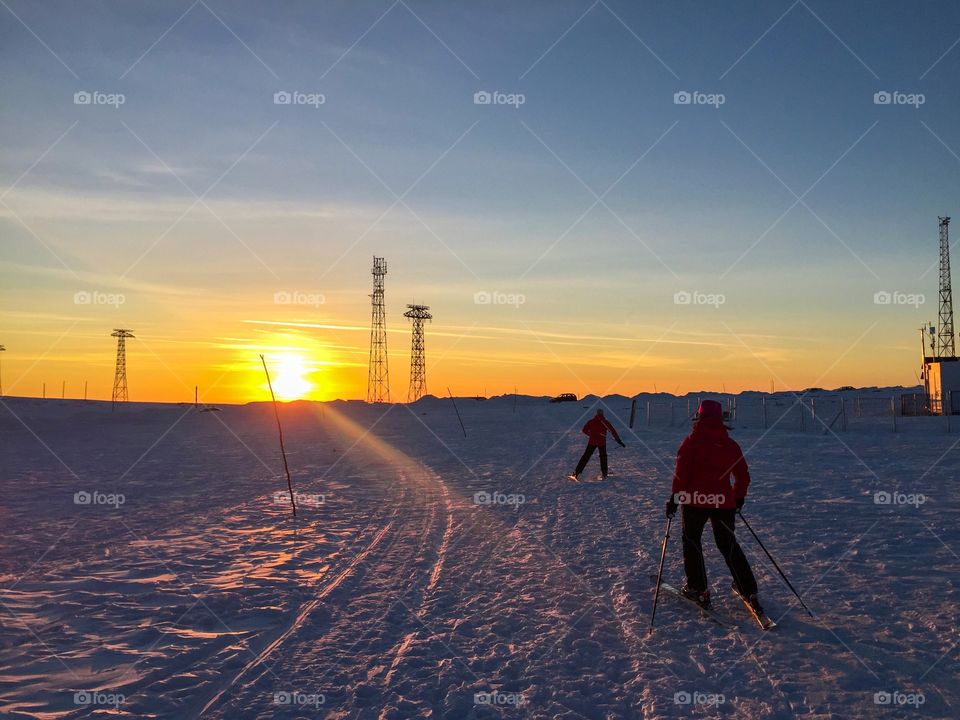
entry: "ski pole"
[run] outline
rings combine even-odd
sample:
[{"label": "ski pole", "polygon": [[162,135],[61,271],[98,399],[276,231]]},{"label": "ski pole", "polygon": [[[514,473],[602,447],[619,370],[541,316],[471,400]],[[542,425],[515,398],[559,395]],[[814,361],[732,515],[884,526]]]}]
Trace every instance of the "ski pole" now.
[{"label": "ski pole", "polygon": [[272,399],[279,436],[280,447],[283,460],[291,503],[293,517],[296,518],[296,505],[294,493],[292,489],[292,484],[284,446],[283,433],[276,400],[267,366],[263,355],[261,354],[261,358],[267,379]]},{"label": "ski pole", "polygon": [[811,617],[816,617],[806,605],[797,591],[762,542],[740,511],[738,509],[737,513],[758,544],[764,552],[780,575],[786,583],[789,588],[797,598],[803,607]]},{"label": "ski pole", "polygon": [[666,530],[662,543],[655,594],[648,635],[653,633],[654,621],[660,592],[663,568],[665,559],[665,555],[670,529],[672,524],[673,516],[668,516],[668,520]]},{"label": "ski pole", "polygon": [[455,400],[449,387],[448,388],[448,394],[452,402],[462,430],[465,438],[468,437],[464,427],[462,419],[457,408]]}]

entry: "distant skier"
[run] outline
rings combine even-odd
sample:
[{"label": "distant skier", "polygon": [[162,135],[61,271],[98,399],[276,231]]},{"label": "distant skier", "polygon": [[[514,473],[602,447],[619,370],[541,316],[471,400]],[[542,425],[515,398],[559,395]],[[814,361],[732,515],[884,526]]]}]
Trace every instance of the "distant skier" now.
[{"label": "distant skier", "polygon": [[[682,443],[678,451],[671,496],[666,505],[666,515],[673,518],[678,507],[682,507],[683,556],[686,582],[682,590],[683,594],[704,606],[709,606],[710,600],[701,539],[706,522],[711,522],[715,542],[733,576],[733,589],[759,613],[763,612],[757,597],[757,584],[749,564],[735,537],[735,513],[743,507],[750,480],[749,471],[740,446],[730,437],[724,424],[722,406],[715,400],[704,400],[700,404],[692,431]],[[731,483],[731,473],[735,481]]]},{"label": "distant skier", "polygon": [[588,443],[584,452],[581,457],[575,470],[570,479],[576,481],[595,450],[599,448],[599,453],[602,478],[606,479],[608,475],[608,467],[606,447],[607,431],[611,432],[615,440],[621,447],[625,446],[615,428],[605,417],[602,409],[598,409],[595,416],[588,421],[582,428],[582,433],[588,435]]}]

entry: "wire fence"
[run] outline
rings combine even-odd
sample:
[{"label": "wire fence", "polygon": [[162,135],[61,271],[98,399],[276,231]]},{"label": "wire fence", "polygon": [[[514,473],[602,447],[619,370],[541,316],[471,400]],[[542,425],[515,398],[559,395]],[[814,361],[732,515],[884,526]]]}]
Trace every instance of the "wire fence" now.
[{"label": "wire fence", "polygon": [[[775,429],[805,432],[845,432],[851,430],[884,427],[898,433],[906,427],[929,427],[930,416],[942,416],[939,421],[950,431],[950,413],[943,413],[938,400],[922,394],[864,395],[819,393],[815,395],[765,395],[728,397],[723,400],[727,422],[740,428]],[[699,405],[699,397],[683,398],[634,398],[631,410],[631,428],[664,428],[689,426]],[[953,414],[960,412],[960,397],[946,397],[947,408],[953,407]]]}]

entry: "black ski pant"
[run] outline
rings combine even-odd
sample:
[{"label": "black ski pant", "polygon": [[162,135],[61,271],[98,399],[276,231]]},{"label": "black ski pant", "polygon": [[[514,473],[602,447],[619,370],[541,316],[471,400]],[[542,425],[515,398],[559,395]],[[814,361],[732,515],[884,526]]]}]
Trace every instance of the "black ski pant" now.
[{"label": "black ski pant", "polygon": [[599,448],[599,455],[602,475],[605,476],[608,474],[608,468],[606,446],[602,445],[597,446],[592,444],[588,444],[577,465],[574,475],[579,476],[584,469],[587,463],[592,456],[595,449]]},{"label": "black ski pant", "polygon": [[707,520],[711,522],[715,544],[721,553],[740,592],[748,596],[757,593],[757,583],[747,560],[735,537],[735,521],[736,511],[731,509],[702,508],[684,505],[682,509],[682,532],[684,565],[688,588],[696,592],[707,591],[707,579],[702,546],[702,534]]}]

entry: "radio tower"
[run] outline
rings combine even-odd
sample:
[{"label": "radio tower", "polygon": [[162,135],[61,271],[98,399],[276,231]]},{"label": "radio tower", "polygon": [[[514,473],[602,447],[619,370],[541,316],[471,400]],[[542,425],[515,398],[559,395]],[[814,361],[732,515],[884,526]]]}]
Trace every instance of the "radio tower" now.
[{"label": "radio tower", "polygon": [[372,309],[372,321],[369,360],[367,402],[371,403],[382,402],[390,402],[386,329],[385,324],[384,277],[387,272],[387,266],[384,258],[374,256],[372,271],[373,278]]},{"label": "radio tower", "polygon": [[953,317],[952,294],[950,263],[950,248],[948,232],[950,217],[939,217],[940,267],[939,310],[938,357],[945,358],[955,358],[955,341]]},{"label": "radio tower", "polygon": [[414,402],[426,394],[426,378],[424,332],[423,325],[425,320],[431,320],[432,316],[429,312],[429,307],[424,305],[408,304],[408,311],[403,315],[412,320],[412,343],[410,369],[410,381],[407,402]]},{"label": "radio tower", "polygon": [[134,337],[133,332],[127,329],[115,329],[111,336],[117,338],[117,353],[115,377],[112,394],[112,403],[128,402],[128,392],[126,368],[125,339]]}]

